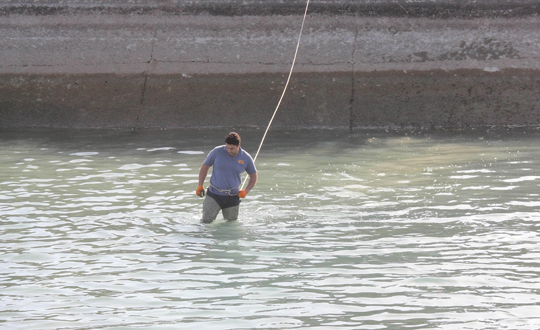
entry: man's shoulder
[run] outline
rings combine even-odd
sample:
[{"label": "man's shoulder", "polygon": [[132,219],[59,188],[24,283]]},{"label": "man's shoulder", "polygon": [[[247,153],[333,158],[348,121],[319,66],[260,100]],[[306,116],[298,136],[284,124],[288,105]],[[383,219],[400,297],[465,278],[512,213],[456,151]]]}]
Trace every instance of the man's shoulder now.
[{"label": "man's shoulder", "polygon": [[205,165],[210,166],[212,166],[215,160],[222,157],[222,151],[220,150],[225,150],[223,147],[225,146],[217,146],[209,152],[207,156],[205,161]]},{"label": "man's shoulder", "polygon": [[251,155],[248,152],[243,149],[241,149],[241,155],[242,157],[247,159],[252,160],[252,159]]},{"label": "man's shoulder", "polygon": [[211,153],[214,152],[214,153],[218,153],[224,151],[226,152],[225,145],[218,145],[220,146],[216,146],[213,150],[212,148]]}]

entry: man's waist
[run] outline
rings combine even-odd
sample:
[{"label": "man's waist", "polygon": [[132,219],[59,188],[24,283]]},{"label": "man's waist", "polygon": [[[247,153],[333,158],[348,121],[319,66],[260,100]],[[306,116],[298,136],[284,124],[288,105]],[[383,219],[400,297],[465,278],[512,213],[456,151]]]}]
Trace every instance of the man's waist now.
[{"label": "man's waist", "polygon": [[229,196],[236,196],[238,193],[238,187],[233,188],[229,189],[224,189],[217,186],[213,184],[210,184],[209,191],[213,193],[218,195]]}]

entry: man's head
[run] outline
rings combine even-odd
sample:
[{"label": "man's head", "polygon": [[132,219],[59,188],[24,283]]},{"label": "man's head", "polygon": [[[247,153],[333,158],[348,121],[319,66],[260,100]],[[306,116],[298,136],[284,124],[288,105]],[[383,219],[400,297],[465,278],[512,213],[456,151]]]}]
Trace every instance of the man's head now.
[{"label": "man's head", "polygon": [[226,137],[225,139],[225,143],[227,144],[231,144],[236,146],[240,146],[241,140],[241,139],[238,133],[234,132],[230,132]]},{"label": "man's head", "polygon": [[232,157],[236,156],[239,152],[240,145],[241,143],[241,139],[238,133],[232,132],[227,135],[225,139],[226,147],[227,151],[231,157]]}]

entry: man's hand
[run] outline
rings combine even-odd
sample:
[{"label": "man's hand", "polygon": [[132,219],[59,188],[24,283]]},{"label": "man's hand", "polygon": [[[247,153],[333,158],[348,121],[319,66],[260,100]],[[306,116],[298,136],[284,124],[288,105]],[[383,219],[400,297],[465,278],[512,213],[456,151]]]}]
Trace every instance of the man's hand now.
[{"label": "man's hand", "polygon": [[204,195],[205,191],[203,186],[198,186],[196,190],[196,194],[200,197],[204,197]]},{"label": "man's hand", "polygon": [[247,194],[246,190],[240,190],[237,195],[239,196],[237,197],[244,198],[248,195]]}]

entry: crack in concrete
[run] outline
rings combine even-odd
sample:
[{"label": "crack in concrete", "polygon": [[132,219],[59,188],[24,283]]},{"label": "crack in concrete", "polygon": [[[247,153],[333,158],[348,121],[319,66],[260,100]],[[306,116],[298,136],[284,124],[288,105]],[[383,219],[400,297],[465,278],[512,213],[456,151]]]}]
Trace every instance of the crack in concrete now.
[{"label": "crack in concrete", "polygon": [[[226,61],[220,61],[198,60],[181,61],[171,60],[160,60],[160,63],[192,63],[215,64],[229,64],[250,65],[254,64],[271,65],[281,65],[286,66],[281,62],[260,62],[262,61],[256,62],[252,61],[248,62]],[[303,63],[299,61],[295,61],[296,65],[322,66],[348,64],[351,62],[349,61],[339,61],[319,63],[314,63],[310,61]]]},{"label": "crack in concrete", "polygon": [[152,63],[154,61],[153,56],[155,43],[157,38],[157,28],[154,33],[154,37],[152,41],[150,60],[146,63],[148,63],[146,70],[143,74],[144,74],[144,78],[139,107],[139,108],[135,122],[134,128],[139,128],[139,122],[141,113],[144,107],[144,102],[149,74]]},{"label": "crack in concrete", "polygon": [[352,48],[351,61],[351,96],[349,102],[349,130],[353,132],[355,121],[354,111],[355,91],[355,56],[357,40],[359,31],[357,22],[355,22],[355,28],[354,43]]},{"label": "crack in concrete", "polygon": [[50,67],[59,66],[61,65],[47,64],[23,64],[17,65],[19,64],[15,64],[1,65],[0,63],[0,68],[13,68],[13,67],[17,68],[22,67],[20,68],[33,67]]},{"label": "crack in concrete", "polygon": [[[188,60],[184,61],[176,60],[160,60],[159,63],[188,64],[216,64],[251,65],[255,64],[258,65],[265,65],[272,66],[283,65],[283,62],[247,62],[225,61],[214,61],[210,62],[207,60]],[[107,62],[103,61],[99,62],[91,62],[83,63],[77,62],[76,66],[81,67],[97,67],[105,65],[131,65],[148,64],[148,67],[151,63],[156,61],[151,54],[151,60],[140,62],[131,62],[127,61],[113,62]],[[44,67],[51,68],[57,67],[62,68],[72,68],[75,64],[71,63],[67,64],[56,63],[54,64],[0,64],[0,68],[40,68]],[[336,61],[332,62],[318,63],[308,62],[304,63],[300,62],[295,62],[299,65],[308,65],[314,67],[324,67],[334,65],[339,65],[350,64],[350,61]],[[149,70],[148,69],[143,72],[143,74],[147,74]],[[153,51],[153,45],[152,47],[152,53]]]}]

